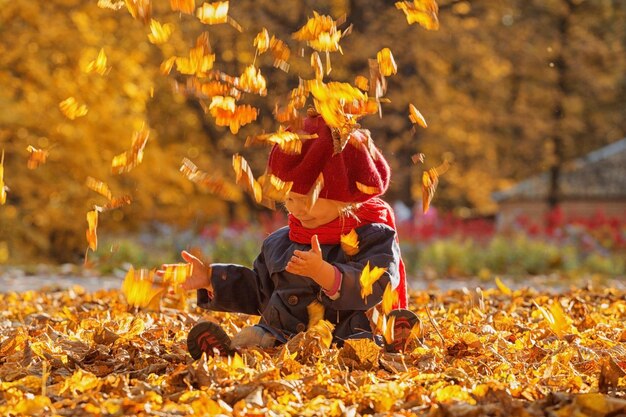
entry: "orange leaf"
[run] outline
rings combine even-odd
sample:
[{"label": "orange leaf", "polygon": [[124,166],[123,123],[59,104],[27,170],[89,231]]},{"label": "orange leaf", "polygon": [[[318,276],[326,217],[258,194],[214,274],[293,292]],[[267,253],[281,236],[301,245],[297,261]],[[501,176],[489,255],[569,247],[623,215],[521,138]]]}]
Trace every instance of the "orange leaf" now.
[{"label": "orange leaf", "polygon": [[170,0],[170,5],[172,10],[175,11],[179,11],[183,13],[189,14],[193,14],[193,13],[195,9],[195,0]]},{"label": "orange leaf", "polygon": [[152,9],[151,0],[125,0],[127,8],[129,12],[134,19],[139,19],[140,17],[145,25],[150,21]]},{"label": "orange leaf", "polygon": [[417,23],[428,30],[438,30],[439,26],[438,17],[438,7],[435,0],[416,0],[412,1],[400,1],[395,3],[396,8],[401,10],[405,13],[408,24]]},{"label": "orange leaf", "polygon": [[97,235],[98,213],[95,209],[91,211],[87,212],[87,216],[86,216],[88,224],[88,229],[86,233],[86,238],[89,244],[89,248],[93,251],[97,251]]},{"label": "orange leaf", "polygon": [[355,77],[355,83],[356,87],[363,91],[368,91],[369,87],[369,81],[366,77],[359,75]]},{"label": "orange leaf", "polygon": [[131,170],[143,161],[143,151],[148,139],[150,132],[150,130],[143,127],[142,129],[133,133],[131,148],[130,150],[115,156],[112,161],[112,172],[116,174],[120,174]]},{"label": "orange leaf", "polygon": [[423,116],[422,115],[413,104],[409,104],[409,118],[413,124],[419,124],[421,127],[426,128],[427,124]]},{"label": "orange leaf", "polygon": [[358,190],[365,194],[372,195],[380,193],[380,191],[377,187],[369,186],[368,186],[357,181],[356,182],[356,186]]},{"label": "orange leaf", "polygon": [[238,23],[228,16],[229,5],[229,1],[225,1],[221,2],[205,3],[196,11],[196,15],[201,22],[210,25],[229,23],[238,30],[242,31],[241,27]]},{"label": "orange leaf", "polygon": [[5,205],[7,196],[6,192],[9,188],[5,186],[4,181],[4,165],[3,167],[4,159],[4,148],[2,151],[2,155],[0,161],[0,205]]},{"label": "orange leaf", "polygon": [[270,47],[270,39],[269,34],[266,28],[263,28],[256,36],[253,42],[253,44],[256,48],[259,54],[266,52]]},{"label": "orange leaf", "polygon": [[245,159],[240,154],[235,154],[233,157],[233,166],[236,176],[236,182],[245,186],[252,195],[257,203],[260,203],[262,199],[262,190],[261,186],[254,178],[251,168]]},{"label": "orange leaf", "polygon": [[32,170],[36,168],[40,165],[45,163],[47,159],[49,153],[47,150],[43,150],[35,148],[30,145],[26,148],[29,153],[29,157],[27,163],[27,168]]},{"label": "orange leaf", "polygon": [[447,160],[443,160],[445,161],[438,167],[429,169],[429,170],[424,172],[422,178],[422,193],[423,213],[427,212],[437,187],[439,179],[439,176],[446,172],[449,168],[450,164]]}]

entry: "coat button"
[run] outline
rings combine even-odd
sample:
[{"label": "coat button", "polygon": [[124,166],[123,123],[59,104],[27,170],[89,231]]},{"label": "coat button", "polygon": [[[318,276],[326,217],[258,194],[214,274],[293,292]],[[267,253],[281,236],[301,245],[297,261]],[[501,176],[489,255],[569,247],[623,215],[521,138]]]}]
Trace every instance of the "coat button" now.
[{"label": "coat button", "polygon": [[303,323],[298,323],[296,327],[296,330],[299,332],[304,332],[306,329],[306,325]]},{"label": "coat button", "polygon": [[296,306],[294,305],[298,304],[298,297],[296,295],[292,295],[288,297],[288,304],[292,306]]}]

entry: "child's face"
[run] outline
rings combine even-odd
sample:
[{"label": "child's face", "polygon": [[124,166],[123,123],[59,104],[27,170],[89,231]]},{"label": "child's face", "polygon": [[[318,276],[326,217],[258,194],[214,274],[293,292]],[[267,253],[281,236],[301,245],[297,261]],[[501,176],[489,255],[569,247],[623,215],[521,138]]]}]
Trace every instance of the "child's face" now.
[{"label": "child's face", "polygon": [[336,201],[322,198],[318,198],[313,207],[307,207],[307,202],[308,198],[306,195],[290,192],[285,201],[285,205],[288,211],[301,222],[304,227],[310,229],[315,228],[330,222],[339,216],[339,209],[342,204]]}]

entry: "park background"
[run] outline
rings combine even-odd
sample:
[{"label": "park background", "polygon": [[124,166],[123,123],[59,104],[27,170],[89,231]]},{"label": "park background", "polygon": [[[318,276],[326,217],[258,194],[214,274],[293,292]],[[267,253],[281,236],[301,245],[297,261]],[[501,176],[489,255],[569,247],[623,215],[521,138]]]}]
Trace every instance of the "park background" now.
[{"label": "park background", "polygon": [[[255,204],[247,194],[228,202],[192,183],[178,171],[183,158],[189,158],[201,169],[234,183],[231,156],[238,151],[249,161],[256,176],[263,172],[268,148],[243,148],[247,136],[278,130],[271,111],[298,83],[298,77],[314,78],[307,56],[299,56],[303,45],[290,37],[315,11],[338,18],[345,14],[353,32],[341,40],[343,54],[331,53],[332,71],[326,79],[351,83],[356,75],[368,76],[368,61],[386,46],[392,50],[399,72],[390,78],[381,118],[373,114],[362,119],[393,168],[393,180],[385,198],[396,207],[403,252],[410,276],[422,278],[516,276],[557,273],[559,277],[600,274],[619,278],[625,274],[626,228],[625,150],[620,141],[626,136],[626,2],[614,0],[575,0],[439,1],[439,31],[407,24],[404,14],[390,2],[349,0],[276,2],[264,0],[231,2],[229,14],[244,30],[240,32],[230,24],[210,26],[210,41],[218,70],[235,76],[254,61],[262,70],[269,91],[265,98],[247,94],[242,100],[260,108],[259,118],[235,134],[216,124],[194,95],[184,94],[180,73],[162,74],[161,63],[172,55],[184,56],[206,26],[192,16],[171,12],[169,2],[153,2],[152,15],[175,28],[168,42],[155,46],[148,38],[149,26],[130,16],[125,7],[118,11],[98,7],[97,1],[58,0],[45,2],[0,2],[0,141],[4,154],[4,183],[8,188],[6,202],[0,209],[0,263],[32,273],[46,265],[73,264],[107,274],[124,272],[130,266],[150,268],[177,260],[180,249],[195,249],[213,261],[251,263],[264,236],[286,223],[284,210],[271,211]],[[85,186],[88,176],[107,183],[115,196],[130,194],[133,203],[99,215],[97,252],[86,255],[86,213],[107,200]],[[290,72],[273,67],[269,54],[256,57],[252,39],[264,27],[291,46]],[[142,164],[118,176],[111,172],[111,159],[129,148],[133,132],[145,125],[151,130]],[[452,168],[442,176],[429,212],[422,214],[422,171],[440,165],[444,159],[452,162]],[[59,109],[59,103],[72,96],[89,108],[87,115],[70,121]],[[47,162],[31,170],[27,167],[29,145],[48,152]],[[85,70],[103,48],[110,68],[103,76]],[[423,130],[408,119],[408,104],[415,104],[429,125]],[[517,193],[505,191],[530,178],[534,179]],[[426,156],[423,164],[411,160],[418,152]],[[599,159],[584,159],[609,146]],[[583,165],[583,176],[574,174]],[[568,201],[579,204],[568,210]]]}]

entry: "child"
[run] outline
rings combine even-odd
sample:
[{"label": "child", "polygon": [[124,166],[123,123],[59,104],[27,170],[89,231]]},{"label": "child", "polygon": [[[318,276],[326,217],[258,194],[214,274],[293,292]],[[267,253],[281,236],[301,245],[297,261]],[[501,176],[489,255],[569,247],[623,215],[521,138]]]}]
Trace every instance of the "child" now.
[{"label": "child", "polygon": [[[376,196],[385,192],[389,183],[390,169],[382,154],[373,146],[367,132],[359,130],[352,133],[350,142],[341,150],[340,138],[333,134],[320,115],[305,118],[303,129],[307,134],[317,134],[317,138],[304,141],[301,154],[286,154],[276,145],[269,155],[268,171],[285,182],[294,182],[284,202],[288,213],[288,226],[274,232],[266,238],[252,269],[234,264],[205,264],[187,252],[182,251],[182,257],[194,266],[192,274],[182,286],[186,289],[197,289],[197,301],[199,306],[212,310],[244,313],[262,316],[259,324],[242,330],[231,339],[215,322],[201,322],[194,326],[188,336],[189,353],[196,359],[207,353],[231,354],[235,349],[249,346],[272,347],[305,330],[308,322],[307,306],[316,300],[324,306],[324,319],[334,324],[334,341],[340,344],[347,338],[372,337],[371,324],[365,312],[380,303],[388,282],[399,292],[401,309],[406,307],[406,290],[403,267],[391,207]],[[418,321],[417,316],[408,310],[402,309],[391,312],[395,317],[395,342],[385,346],[388,351],[396,352],[402,350],[412,328]],[[361,295],[360,274],[368,262],[373,267],[386,268],[386,272],[373,285],[373,293],[364,299]],[[357,253],[349,256],[341,249],[340,236],[349,232],[356,229],[359,243]],[[309,207],[309,196],[321,172],[324,184],[315,203]]]}]

